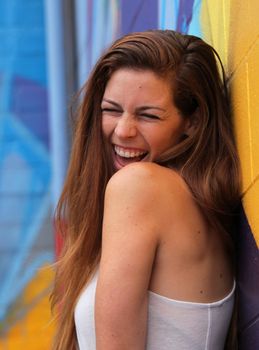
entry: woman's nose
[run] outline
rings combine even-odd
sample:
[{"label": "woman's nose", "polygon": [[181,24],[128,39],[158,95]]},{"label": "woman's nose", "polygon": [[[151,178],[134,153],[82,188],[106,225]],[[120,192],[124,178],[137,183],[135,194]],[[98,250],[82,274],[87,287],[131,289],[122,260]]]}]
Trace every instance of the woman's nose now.
[{"label": "woman's nose", "polygon": [[135,137],[137,133],[137,129],[136,122],[133,117],[127,116],[123,116],[123,115],[119,117],[114,131],[117,136],[121,138],[130,138]]}]

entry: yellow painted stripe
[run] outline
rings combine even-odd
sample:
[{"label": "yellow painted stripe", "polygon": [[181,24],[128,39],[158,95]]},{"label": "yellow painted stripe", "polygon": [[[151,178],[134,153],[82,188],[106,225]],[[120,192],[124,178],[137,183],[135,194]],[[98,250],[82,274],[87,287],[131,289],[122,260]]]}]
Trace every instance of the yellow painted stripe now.
[{"label": "yellow painted stripe", "polygon": [[[49,301],[49,292],[53,277],[53,273],[50,268],[44,268],[39,271],[31,282],[29,283],[16,306],[22,308],[28,308],[29,310],[23,317],[15,322],[7,333],[0,341],[0,349],[13,350],[23,349],[30,350],[50,350],[55,328],[53,322],[51,322],[51,317]],[[10,314],[9,321],[13,321]]]}]

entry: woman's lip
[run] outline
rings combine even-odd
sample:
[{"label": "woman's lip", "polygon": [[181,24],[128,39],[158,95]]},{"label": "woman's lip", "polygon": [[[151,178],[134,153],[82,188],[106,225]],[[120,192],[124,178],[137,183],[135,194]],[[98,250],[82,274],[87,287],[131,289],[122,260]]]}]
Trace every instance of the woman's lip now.
[{"label": "woman's lip", "polygon": [[147,161],[147,158],[149,153],[147,151],[147,153],[141,160],[137,161],[130,161],[130,158],[125,158],[121,157],[117,154],[116,153],[114,149],[113,150],[113,160],[115,169],[118,170],[131,163],[136,162],[143,161]]}]

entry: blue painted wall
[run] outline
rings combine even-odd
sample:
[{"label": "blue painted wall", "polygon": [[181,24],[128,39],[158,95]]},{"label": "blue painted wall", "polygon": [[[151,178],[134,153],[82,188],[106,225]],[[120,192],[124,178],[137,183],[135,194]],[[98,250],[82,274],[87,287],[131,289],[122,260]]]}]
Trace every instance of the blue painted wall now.
[{"label": "blue painted wall", "polygon": [[[51,174],[49,129],[47,96],[48,92],[45,37],[44,0],[0,0],[0,178],[0,349],[48,349],[52,330],[45,328],[50,318],[48,300],[48,296],[52,275],[41,268],[53,261],[53,238],[51,219],[52,212],[50,190]],[[240,102],[250,95],[248,90],[238,90],[246,78],[244,66],[248,71],[257,73],[259,27],[257,23],[258,4],[257,0],[250,0],[249,5],[241,0],[221,0],[214,2],[200,0],[85,0],[84,39],[84,55],[79,54],[78,61],[83,56],[86,67],[85,72],[89,71],[102,51],[115,39],[122,34],[149,29],[161,28],[175,29],[203,37],[210,41],[220,53],[234,81],[234,105],[242,111],[235,114],[237,137],[243,165],[250,162],[246,145],[253,145],[255,138],[243,139],[243,135],[248,129],[248,115],[256,115],[256,103],[249,102],[250,110],[240,108]],[[240,296],[239,338],[241,350],[253,350],[259,347],[259,327],[258,278],[259,265],[258,246],[258,219],[255,223],[255,211],[252,204],[258,195],[255,189],[257,177],[251,181],[245,180],[254,191],[247,200],[245,210],[240,217],[238,243],[239,259],[238,289]],[[239,40],[229,40],[237,32]],[[251,84],[255,74],[251,74]],[[244,63],[239,65],[241,57]],[[256,130],[256,123],[252,131]],[[249,56],[249,61],[244,60]]]},{"label": "blue painted wall", "polygon": [[53,237],[50,214],[50,189],[51,172],[49,142],[45,42],[44,4],[43,0],[22,1],[18,0],[0,0],[0,147],[0,330],[4,343],[0,343],[0,348],[7,348],[11,345],[8,335],[13,326],[29,314],[41,294],[47,293],[48,283],[43,283],[36,288],[33,294],[25,300],[23,297],[26,290],[38,273],[39,269],[48,263],[53,261]]}]

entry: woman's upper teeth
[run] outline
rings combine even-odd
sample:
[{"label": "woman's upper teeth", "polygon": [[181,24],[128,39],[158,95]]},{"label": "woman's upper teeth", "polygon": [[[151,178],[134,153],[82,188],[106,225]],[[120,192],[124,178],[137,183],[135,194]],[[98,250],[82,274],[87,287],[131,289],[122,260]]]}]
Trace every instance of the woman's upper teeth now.
[{"label": "woman's upper teeth", "polygon": [[147,152],[143,151],[138,151],[129,149],[125,149],[118,146],[115,146],[114,149],[115,149],[115,153],[119,155],[120,156],[127,158],[131,158],[140,156],[145,154]]}]

